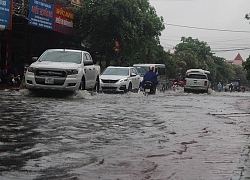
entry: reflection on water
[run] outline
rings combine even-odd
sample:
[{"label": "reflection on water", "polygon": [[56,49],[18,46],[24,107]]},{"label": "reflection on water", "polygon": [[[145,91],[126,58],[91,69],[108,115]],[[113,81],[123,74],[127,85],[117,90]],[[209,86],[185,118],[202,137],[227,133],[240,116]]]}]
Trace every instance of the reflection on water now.
[{"label": "reflection on water", "polygon": [[[148,179],[138,173],[156,169],[161,174],[173,166],[179,171],[171,170],[178,173],[182,168],[178,169],[178,163],[169,162],[181,155],[175,152],[182,152],[182,142],[203,142],[195,136],[200,134],[203,128],[207,128],[213,121],[217,126],[222,120],[210,116],[207,112],[221,112],[233,108],[226,103],[235,97],[220,96],[220,103],[216,94],[210,95],[205,94],[199,95],[186,94],[177,92],[159,93],[154,96],[145,96],[141,93],[115,94],[94,94],[93,92],[81,91],[67,95],[46,93],[35,94],[24,90],[17,92],[10,92],[0,91],[0,133],[0,178],[11,180],[21,179],[25,180],[34,179],[58,179],[62,180],[75,179]],[[162,157],[164,166],[157,165],[148,161],[158,157]],[[213,140],[218,139],[219,130]],[[208,118],[209,123],[201,124]],[[224,130],[226,126],[232,126],[229,124],[223,125]],[[218,103],[223,105],[216,109]],[[211,133],[208,138],[213,138]]]},{"label": "reflection on water", "polygon": [[[116,152],[117,148],[113,148],[116,146],[124,147],[132,145],[131,139],[141,136],[136,132],[140,129],[145,117],[155,119],[152,115],[141,115],[140,101],[138,101],[136,107],[125,106],[120,102],[124,98],[132,98],[127,101],[134,101],[135,99],[128,94],[109,94],[108,97],[104,94],[93,94],[93,92],[81,91],[71,94],[54,94],[30,93],[25,90],[20,92],[8,92],[0,96],[1,104],[1,119],[0,130],[3,134],[0,140],[0,170],[3,177],[11,179],[21,178],[26,179],[58,179],[75,179],[78,174],[83,174],[82,170],[78,171],[77,169],[97,164],[102,161],[102,153],[108,153]],[[137,100],[138,94],[133,94]],[[144,98],[143,93],[140,96]],[[132,117],[130,113],[134,113]],[[146,126],[150,126],[149,122]],[[138,131],[144,131],[143,129]]]},{"label": "reflection on water", "polygon": [[41,112],[36,108],[36,104],[28,104],[17,96],[10,96],[6,98],[5,96],[1,95],[0,102],[1,100],[1,104],[0,115],[1,113],[0,122],[0,129],[1,133],[0,142],[0,170],[1,172],[9,170],[20,170],[27,161],[31,158],[40,156],[40,153],[32,152],[28,151],[35,145],[34,137],[35,138],[39,136],[39,132],[36,131],[36,119],[40,116]]}]

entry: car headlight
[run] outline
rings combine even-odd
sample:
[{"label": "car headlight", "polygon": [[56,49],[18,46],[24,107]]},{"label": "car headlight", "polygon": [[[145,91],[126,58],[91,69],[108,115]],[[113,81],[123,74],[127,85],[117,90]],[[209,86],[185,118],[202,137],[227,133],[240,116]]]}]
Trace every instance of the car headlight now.
[{"label": "car headlight", "polygon": [[28,72],[35,73],[36,69],[37,68],[29,67],[27,69]]},{"label": "car headlight", "polygon": [[119,82],[123,82],[128,80],[128,78],[124,78],[126,79],[120,79]]},{"label": "car headlight", "polygon": [[78,70],[66,70],[68,76],[69,75],[78,74]]}]

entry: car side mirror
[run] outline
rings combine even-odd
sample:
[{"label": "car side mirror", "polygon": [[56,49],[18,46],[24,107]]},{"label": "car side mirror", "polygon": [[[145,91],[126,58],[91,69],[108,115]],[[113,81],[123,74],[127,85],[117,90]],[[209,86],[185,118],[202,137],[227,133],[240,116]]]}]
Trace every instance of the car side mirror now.
[{"label": "car side mirror", "polygon": [[93,61],[91,60],[88,60],[84,61],[84,63],[85,66],[92,65],[93,65]]},{"label": "car side mirror", "polygon": [[133,77],[137,75],[135,73],[131,73],[131,77]]},{"label": "car side mirror", "polygon": [[37,61],[38,57],[32,57],[31,61],[33,62]]}]

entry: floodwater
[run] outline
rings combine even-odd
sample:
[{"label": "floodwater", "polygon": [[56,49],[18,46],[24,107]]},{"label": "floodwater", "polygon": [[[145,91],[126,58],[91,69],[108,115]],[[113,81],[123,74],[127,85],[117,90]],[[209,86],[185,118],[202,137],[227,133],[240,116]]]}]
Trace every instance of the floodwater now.
[{"label": "floodwater", "polygon": [[231,179],[244,180],[250,177],[248,153],[250,145],[249,135],[250,125],[250,92],[215,92],[211,90],[208,94],[201,94],[183,93],[183,90],[159,92],[147,97],[141,93],[113,94],[107,94],[82,91],[67,95],[50,94],[33,94],[24,88],[18,91],[12,90],[0,90],[0,133],[0,180],[42,180],[46,179],[75,180],[149,180],[220,180]]}]

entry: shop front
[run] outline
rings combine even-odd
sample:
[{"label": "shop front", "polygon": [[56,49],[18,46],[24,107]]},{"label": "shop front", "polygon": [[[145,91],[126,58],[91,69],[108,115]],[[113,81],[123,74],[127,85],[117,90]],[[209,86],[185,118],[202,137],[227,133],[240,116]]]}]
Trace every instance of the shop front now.
[{"label": "shop front", "polygon": [[[40,0],[31,0],[27,3],[18,3],[14,0],[5,0],[6,4],[0,3],[0,71],[0,83],[8,83],[11,76],[24,75],[25,66],[29,65],[33,56],[38,56],[47,49],[52,48],[63,48],[70,47],[71,36],[73,28],[74,13],[58,5],[53,4]],[[10,10],[4,11],[4,17],[1,9],[6,9],[7,6]]]}]

